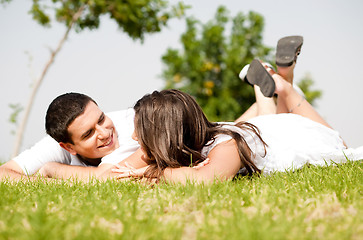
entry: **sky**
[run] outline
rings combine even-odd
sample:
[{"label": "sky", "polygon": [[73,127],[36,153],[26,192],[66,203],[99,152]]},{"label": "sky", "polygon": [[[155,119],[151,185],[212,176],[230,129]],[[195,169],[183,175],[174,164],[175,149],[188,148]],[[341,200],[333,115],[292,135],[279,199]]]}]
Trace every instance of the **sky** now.
[{"label": "sky", "polygon": [[[254,11],[262,15],[266,21],[263,33],[263,43],[273,48],[281,37],[292,35],[303,35],[304,43],[295,70],[295,78],[297,82],[309,73],[315,83],[314,88],[322,90],[323,94],[316,106],[318,111],[343,138],[349,147],[363,146],[363,76],[362,72],[363,36],[363,0],[307,0],[303,1],[263,0],[185,0],[184,3],[192,6],[186,13],[204,22],[212,19],[218,6],[223,5],[230,11],[230,15],[235,16],[239,11],[246,14],[250,11]],[[133,41],[105,16],[98,30],[78,33],[72,32],[45,78],[37,94],[26,129],[22,146],[22,150],[29,148],[45,135],[44,124],[45,113],[49,104],[56,96],[68,92],[82,92],[94,98],[105,112],[129,108],[143,95],[162,88],[164,83],[160,76],[164,67],[160,57],[165,53],[167,48],[180,48],[180,36],[185,30],[185,20],[172,20],[167,27],[160,33],[146,36],[144,43]],[[28,13],[31,1],[21,0],[14,0],[9,4],[0,7],[0,82],[1,86],[0,103],[0,132],[1,136],[0,161],[9,160],[14,144],[15,136],[11,133],[16,127],[8,121],[11,111],[9,104],[19,103],[25,107],[30,95],[32,82],[39,76],[50,56],[50,49],[55,49],[65,30],[65,26],[54,23],[51,28],[43,28],[35,22]]]}]

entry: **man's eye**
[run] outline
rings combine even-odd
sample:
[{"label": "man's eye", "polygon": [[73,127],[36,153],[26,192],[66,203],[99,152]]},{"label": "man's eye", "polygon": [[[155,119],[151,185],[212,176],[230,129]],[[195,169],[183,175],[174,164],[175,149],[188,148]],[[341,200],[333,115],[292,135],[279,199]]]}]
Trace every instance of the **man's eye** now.
[{"label": "man's eye", "polygon": [[88,131],[84,136],[83,138],[85,139],[91,136],[92,132],[93,131]]},{"label": "man's eye", "polygon": [[99,120],[99,122],[97,123],[102,124],[105,120],[105,116],[103,115]]}]

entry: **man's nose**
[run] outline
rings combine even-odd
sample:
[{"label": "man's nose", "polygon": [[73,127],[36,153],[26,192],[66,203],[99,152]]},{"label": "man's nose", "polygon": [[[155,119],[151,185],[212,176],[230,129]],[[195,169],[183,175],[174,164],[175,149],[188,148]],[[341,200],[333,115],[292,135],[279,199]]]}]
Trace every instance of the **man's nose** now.
[{"label": "man's nose", "polygon": [[98,138],[101,139],[108,138],[109,136],[109,132],[106,128],[99,125],[97,125],[96,129],[98,134]]}]

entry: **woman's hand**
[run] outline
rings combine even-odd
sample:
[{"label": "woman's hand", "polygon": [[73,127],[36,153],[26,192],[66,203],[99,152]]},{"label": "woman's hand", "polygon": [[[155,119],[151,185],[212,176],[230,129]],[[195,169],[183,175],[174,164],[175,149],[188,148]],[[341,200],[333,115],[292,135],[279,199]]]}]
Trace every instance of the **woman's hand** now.
[{"label": "woman's hand", "polygon": [[135,178],[140,178],[144,177],[145,172],[148,167],[149,166],[147,166],[140,168],[137,169],[132,166],[126,162],[125,163],[125,167],[118,165],[120,164],[115,165],[115,168],[112,169],[112,172],[118,174],[114,177],[117,179],[134,177]]},{"label": "woman's hand", "polygon": [[208,158],[205,159],[205,160],[197,164],[198,165],[191,167],[197,170],[200,169],[200,168],[205,166],[209,164],[210,163],[210,159]]}]

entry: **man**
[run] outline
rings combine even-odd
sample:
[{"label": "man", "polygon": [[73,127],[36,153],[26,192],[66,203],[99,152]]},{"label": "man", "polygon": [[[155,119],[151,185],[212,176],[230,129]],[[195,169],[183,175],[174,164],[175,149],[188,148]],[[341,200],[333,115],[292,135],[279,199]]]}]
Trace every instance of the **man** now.
[{"label": "man", "polygon": [[108,115],[104,114],[93,99],[83,94],[77,93],[67,93],[58,97],[50,104],[46,114],[46,131],[49,136],[46,137],[37,143],[31,148],[23,152],[15,158],[0,166],[0,179],[9,179],[11,180],[22,179],[26,176],[32,175],[38,172],[43,176],[66,179],[73,177],[80,179],[86,180],[92,177],[100,178],[104,176],[114,165],[127,158],[129,163],[131,161],[136,168],[146,164],[141,160],[142,153],[137,142],[132,139],[134,114],[133,109],[113,112]]}]

